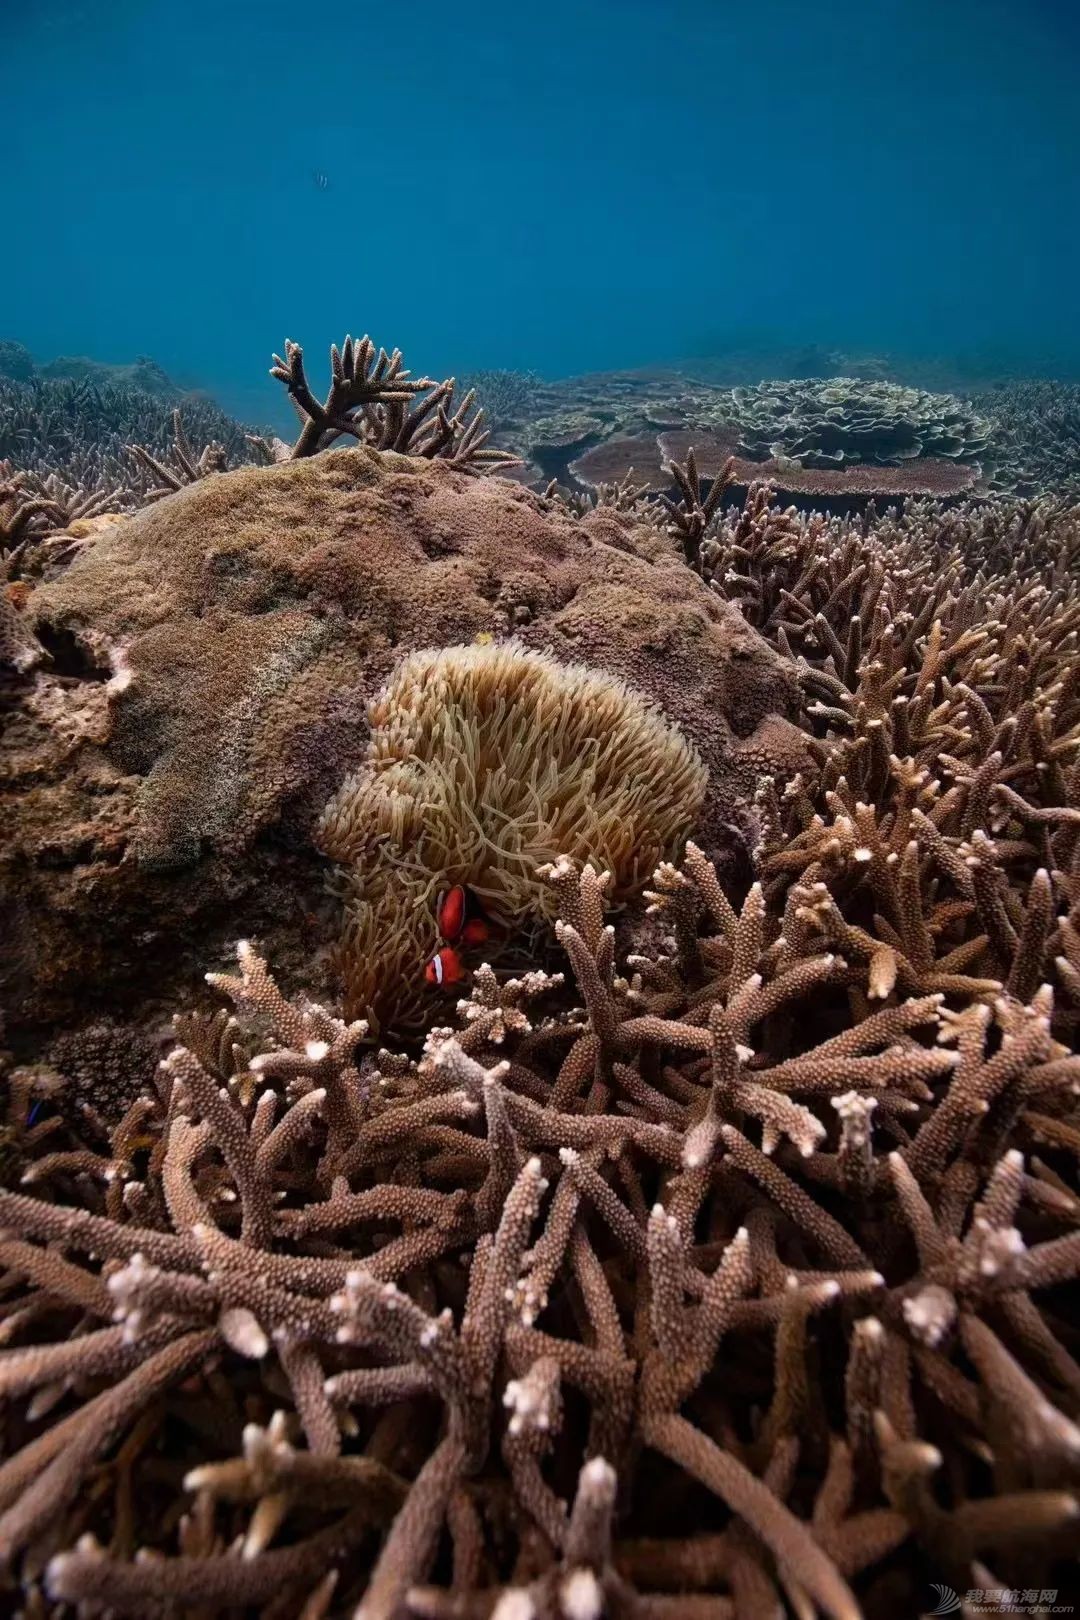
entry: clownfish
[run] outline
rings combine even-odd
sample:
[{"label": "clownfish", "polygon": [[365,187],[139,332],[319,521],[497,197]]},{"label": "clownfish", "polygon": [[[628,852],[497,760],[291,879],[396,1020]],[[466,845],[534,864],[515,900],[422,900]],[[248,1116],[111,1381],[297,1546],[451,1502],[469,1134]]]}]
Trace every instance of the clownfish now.
[{"label": "clownfish", "polygon": [[466,968],[458,952],[451,945],[440,949],[428,962],[425,967],[425,978],[428,983],[440,987],[449,987],[459,982],[465,977]]},{"label": "clownfish", "polygon": [[485,942],[490,936],[490,925],[480,902],[473,892],[462,885],[457,885],[449,890],[440,900],[437,910],[437,921],[440,937],[450,944],[478,945]]},{"label": "clownfish", "polygon": [[442,987],[458,983],[465,977],[466,967],[457,946],[469,947],[484,944],[491,936],[490,924],[478,898],[463,885],[456,885],[441,897],[437,907],[436,917],[440,938],[446,942],[425,965],[425,978],[428,983]]}]

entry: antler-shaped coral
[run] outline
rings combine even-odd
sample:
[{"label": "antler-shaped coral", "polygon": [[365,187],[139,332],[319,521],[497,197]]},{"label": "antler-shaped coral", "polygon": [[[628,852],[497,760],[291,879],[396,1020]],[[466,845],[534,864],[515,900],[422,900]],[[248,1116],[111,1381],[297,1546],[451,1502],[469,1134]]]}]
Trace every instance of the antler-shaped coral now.
[{"label": "antler-shaped coral", "polygon": [[659,498],[670,519],[672,529],[682,542],[685,557],[689,565],[699,570],[702,543],[720,509],[723,496],[735,479],[735,457],[730,457],[712,481],[707,495],[703,495],[694,450],[689,449],[684,467],[673,461],[667,467],[681,494],[677,502],[664,495]]},{"label": "antler-shaped coral", "polygon": [[[1075,1524],[1080,1373],[1057,1329],[1052,1290],[1080,1270],[1076,1197],[1023,1146],[1032,1103],[1065,1128],[1077,1075],[1053,1034],[1051,996],[906,995],[897,980],[884,994],[869,955],[821,952],[821,932],[801,901],[756,885],[734,899],[693,844],[683,865],[657,871],[653,903],[678,955],[638,954],[620,971],[600,873],[561,860],[550,867],[573,985],[542,973],[504,981],[482,968],[456,1033],[433,1031],[419,1060],[364,1049],[364,1032],[317,1005],[285,998],[253,948],[241,947],[239,974],[211,976],[236,1012],[182,1020],[155,1099],[137,1102],[104,1155],[84,1149],[30,1158],[33,1183],[58,1201],[0,1192],[6,1320],[24,1341],[0,1353],[0,1390],[47,1422],[0,1467],[0,1542],[7,1554],[62,1543],[46,1574],[53,1600],[147,1614],[196,1597],[204,1608],[323,1613],[329,1598],[367,1620],[550,1613],[556,1617],[774,1612],[785,1595],[798,1611],[854,1620],[861,1580],[910,1536],[958,1586],[1023,1553],[1046,1570]],[[167,1411],[184,1417],[176,1463],[194,1500],[177,1556],[164,1554],[157,1489],[141,1450]],[[142,1557],[107,1488],[80,1489],[95,1464],[121,1499],[140,1479],[139,1530],[158,1556]],[[930,1477],[948,1450],[949,1505],[937,1501]],[[207,1442],[197,1424],[212,1390],[217,1433]],[[95,1191],[84,1208],[70,1203],[73,1170]],[[709,1532],[685,1531],[706,1511],[725,1514]]]},{"label": "antler-shaped coral", "polygon": [[[474,410],[475,392],[470,389],[455,410],[453,406],[455,380],[413,379],[405,368],[400,349],[388,354],[366,336],[357,342],[347,336],[341,348],[330,346],[332,381],[325,400],[320,404],[307,381],[301,347],[288,340],[284,359],[275,355],[271,375],[285,384],[303,427],[290,452],[292,459],[314,454],[345,434],[375,448],[447,461],[458,470],[474,473],[518,464],[516,455],[489,445],[482,408]],[[415,405],[410,404],[420,394],[426,395]]]}]

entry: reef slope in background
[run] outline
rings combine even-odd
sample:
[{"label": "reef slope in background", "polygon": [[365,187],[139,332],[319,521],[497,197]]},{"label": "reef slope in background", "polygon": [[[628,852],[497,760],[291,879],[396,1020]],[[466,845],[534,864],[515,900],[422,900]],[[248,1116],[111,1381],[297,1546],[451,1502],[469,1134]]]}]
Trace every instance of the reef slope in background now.
[{"label": "reef slope in background", "polygon": [[216,956],[242,932],[261,940],[287,978],[294,964],[311,980],[311,955],[326,932],[323,869],[310,844],[313,818],[363,753],[368,701],[407,651],[512,630],[522,642],[618,675],[660,705],[700,750],[712,781],[703,837],[716,841],[762,772],[794,766],[802,749],[794,671],[652,531],[609,509],[575,522],[564,509],[502,479],[472,479],[432,462],[356,449],[209,478],[99,533],[64,575],[33,592],[28,620],[51,656],[10,718],[3,744],[4,882],[11,919],[2,966],[14,1022],[82,1021],[90,1012],[130,1011],[148,981],[166,998],[182,997]]}]

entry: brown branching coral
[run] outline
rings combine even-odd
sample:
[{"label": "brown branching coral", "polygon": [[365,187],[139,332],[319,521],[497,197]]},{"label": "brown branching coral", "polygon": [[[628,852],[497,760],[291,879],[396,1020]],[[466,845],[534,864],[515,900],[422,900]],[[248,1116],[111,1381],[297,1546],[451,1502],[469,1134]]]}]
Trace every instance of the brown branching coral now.
[{"label": "brown branching coral", "polygon": [[349,1005],[384,1022],[417,1019],[426,1005],[421,969],[435,946],[435,904],[440,887],[466,883],[512,933],[553,909],[536,869],[565,855],[594,860],[613,875],[609,900],[620,904],[640,889],[660,858],[674,852],[701,812],[707,779],[700,757],[663,715],[622,683],[579,666],[566,666],[513,642],[416,653],[401,664],[370,710],[371,731],[364,768],[344,783],[322,813],[320,847],[349,870],[342,969]]},{"label": "brown branching coral", "polygon": [[[755,886],[737,903],[693,844],[683,868],[659,867],[653,900],[672,945],[617,966],[600,874],[559,862],[550,874],[578,1005],[542,973],[501,984],[485,969],[457,1028],[433,1032],[419,1061],[360,1053],[364,1027],[282,997],[262,960],[245,945],[237,976],[212,977],[235,1013],[183,1018],[155,1091],[116,1129],[112,1157],[72,1187],[44,1161],[35,1184],[54,1199],[0,1193],[8,1346],[0,1357],[10,1460],[0,1468],[0,1546],[28,1583],[43,1578],[52,1600],[123,1613],[352,1613],[370,1620],[422,1617],[760,1615],[783,1605],[843,1620],[871,1611],[914,1612],[923,1571],[958,1587],[1021,1579],[1059,1585],[1078,1513],[1080,1377],[1062,1330],[1061,1286],[1080,1268],[1076,1200],[1023,1142],[1014,1098],[1074,1099],[1073,1063],[1051,1033],[1050,996],[871,995],[868,964],[828,950],[797,908]],[[179,1527],[164,1509],[181,1488],[191,1505]]]},{"label": "brown branching coral", "polygon": [[168,457],[159,457],[145,446],[136,444],[128,446],[128,451],[133,459],[154,481],[143,497],[143,504],[148,504],[214,473],[225,471],[228,465],[228,453],[224,445],[212,440],[196,455],[185,430],[181,409],[175,408],[172,415],[172,446]]},{"label": "brown branching coral", "polygon": [[688,451],[685,468],[674,461],[670,465],[670,471],[679,491],[679,500],[675,502],[661,495],[661,502],[669,517],[673,531],[680,539],[687,562],[693,567],[698,568],[701,543],[711,522],[720,510],[723,497],[735,477],[735,458],[731,456],[714,476],[707,494],[703,492],[693,448]]},{"label": "brown branching coral", "polygon": [[293,459],[312,455],[346,436],[371,447],[446,461],[457,470],[471,473],[490,472],[518,464],[514,453],[488,444],[490,432],[484,425],[484,410],[475,407],[475,391],[470,389],[455,408],[455,379],[436,383],[426,378],[412,378],[398,349],[389,354],[366,336],[356,342],[348,335],[340,349],[333,344],[330,353],[332,380],[325,400],[320,403],[307,381],[301,346],[287,341],[284,358],[275,355],[271,375],[284,384],[301,423],[301,432],[288,454]]},{"label": "brown branching coral", "polygon": [[[1080,693],[1076,680],[1076,641],[1080,623],[1075,567],[1080,528],[1075,512],[1039,506],[915,512],[883,519],[868,528],[777,510],[761,487],[703,543],[706,574],[800,667],[809,720],[818,732],[813,765],[779,793],[767,788],[759,800],[758,871],[774,901],[784,895],[838,949],[874,964],[871,995],[887,995],[895,983],[909,991],[986,994],[1002,989],[1026,1002],[1043,982],[1055,987],[1055,1029],[1064,1036],[1077,1022],[1077,862],[1080,845]],[[1016,572],[999,572],[1011,554]]]}]

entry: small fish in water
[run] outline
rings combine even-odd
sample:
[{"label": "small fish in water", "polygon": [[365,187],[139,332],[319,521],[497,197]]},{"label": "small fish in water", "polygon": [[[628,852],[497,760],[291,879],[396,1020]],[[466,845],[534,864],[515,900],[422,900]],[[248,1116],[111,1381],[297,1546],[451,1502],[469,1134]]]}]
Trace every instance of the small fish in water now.
[{"label": "small fish in water", "polygon": [[491,938],[491,925],[478,897],[464,885],[456,885],[441,896],[436,909],[436,917],[440,938],[446,942],[425,965],[425,978],[428,983],[442,987],[456,984],[464,978],[467,971],[459,947],[471,947],[483,944]]},{"label": "small fish in water", "polygon": [[329,186],[329,177],[322,171],[312,170],[312,176],[313,182],[316,188],[320,190],[326,190]]},{"label": "small fish in water", "polygon": [[425,968],[425,978],[428,984],[444,988],[459,983],[466,975],[466,968],[459,953],[451,946],[444,946],[430,959]]},{"label": "small fish in water", "polygon": [[483,907],[477,896],[463,885],[456,885],[441,897],[437,909],[437,922],[441,938],[451,944],[481,944],[490,937],[490,924]]},{"label": "small fish in water", "polygon": [[39,1099],[33,1103],[28,1113],[26,1121],[26,1129],[31,1128],[35,1123],[44,1105],[43,1100]]}]

